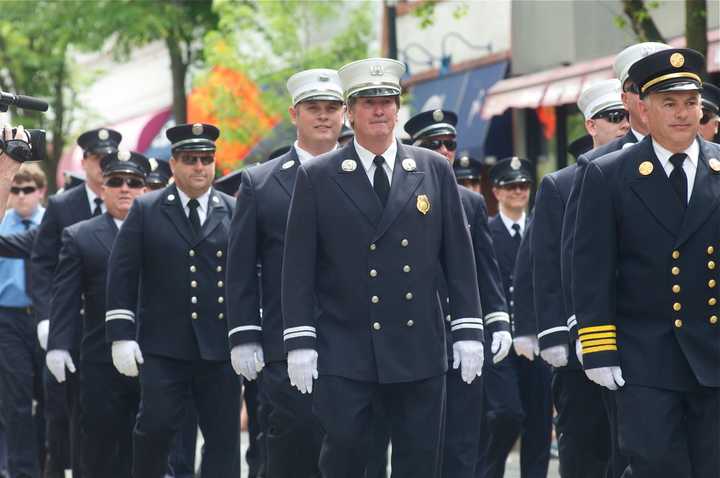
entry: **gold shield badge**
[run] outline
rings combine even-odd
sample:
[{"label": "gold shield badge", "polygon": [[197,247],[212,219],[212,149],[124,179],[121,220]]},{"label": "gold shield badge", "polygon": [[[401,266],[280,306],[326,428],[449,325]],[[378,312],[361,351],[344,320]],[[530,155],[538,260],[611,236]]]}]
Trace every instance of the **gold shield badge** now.
[{"label": "gold shield badge", "polygon": [[430,211],[431,205],[428,196],[423,194],[417,196],[416,206],[419,212],[425,215]]},{"label": "gold shield badge", "polygon": [[683,66],[685,62],[685,60],[684,56],[680,53],[675,53],[671,55],[670,60],[671,65],[676,68],[679,68]]},{"label": "gold shield badge", "polygon": [[654,167],[651,161],[645,161],[640,164],[638,169],[639,173],[643,176],[647,176],[650,175],[653,171]]}]

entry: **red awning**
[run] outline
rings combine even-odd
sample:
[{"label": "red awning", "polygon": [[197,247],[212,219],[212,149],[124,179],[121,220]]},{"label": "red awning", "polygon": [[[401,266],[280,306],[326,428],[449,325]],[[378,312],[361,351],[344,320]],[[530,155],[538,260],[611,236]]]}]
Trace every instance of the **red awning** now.
[{"label": "red awning", "polygon": [[[614,55],[527,75],[510,78],[497,82],[488,92],[482,113],[482,117],[486,119],[503,113],[509,108],[536,108],[540,106],[556,106],[575,103],[584,87],[597,81],[614,77],[613,67]],[[708,72],[720,71],[720,30],[715,30],[708,33]],[[675,47],[682,47],[685,43],[684,36],[673,40],[669,43]]]}]

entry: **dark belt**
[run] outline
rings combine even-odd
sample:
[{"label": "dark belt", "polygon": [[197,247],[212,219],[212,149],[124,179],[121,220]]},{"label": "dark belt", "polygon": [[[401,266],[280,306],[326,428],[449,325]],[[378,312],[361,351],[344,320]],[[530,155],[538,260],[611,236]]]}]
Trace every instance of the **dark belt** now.
[{"label": "dark belt", "polygon": [[31,306],[19,307],[12,307],[0,306],[0,312],[4,311],[8,312],[25,314],[30,315],[32,315],[33,311],[32,307]]}]

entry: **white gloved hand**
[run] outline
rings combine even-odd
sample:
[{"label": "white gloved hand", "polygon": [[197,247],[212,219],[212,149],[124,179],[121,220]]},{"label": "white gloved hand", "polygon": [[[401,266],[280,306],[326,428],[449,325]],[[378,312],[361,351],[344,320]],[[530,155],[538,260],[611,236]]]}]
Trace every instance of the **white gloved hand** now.
[{"label": "white gloved hand", "polygon": [[61,383],[66,380],[66,375],[65,371],[66,367],[71,373],[77,372],[69,351],[56,349],[47,352],[46,357],[46,364],[49,370],[58,382]]},{"label": "white gloved hand", "polygon": [[581,365],[583,364],[583,360],[582,345],[580,341],[581,340],[577,340],[575,346],[576,355]]},{"label": "white gloved hand", "polygon": [[264,367],[264,356],[262,346],[258,343],[247,343],[233,347],[231,351],[231,362],[236,374],[241,375],[248,381],[252,381],[256,379],[258,374]]},{"label": "white gloved hand", "polygon": [[519,336],[514,339],[513,342],[514,349],[517,355],[526,357],[528,360],[533,361],[538,354],[539,356],[539,349],[538,340],[536,336]]},{"label": "white gloved hand", "polygon": [[585,370],[586,376],[592,381],[599,385],[614,391],[621,387],[625,384],[622,374],[621,368],[617,366],[610,367],[602,367]]},{"label": "white gloved hand", "polygon": [[493,332],[492,337],[491,350],[493,354],[493,363],[496,364],[500,362],[507,357],[508,354],[512,345],[512,337],[510,331],[496,331],[498,332]]},{"label": "white gloved hand", "polygon": [[287,357],[288,365],[288,374],[291,385],[296,387],[302,393],[312,393],[313,383],[313,379],[318,379],[318,370],[317,365],[318,353],[313,349],[297,349],[289,352]]},{"label": "white gloved hand", "polygon": [[49,320],[46,319],[39,322],[37,326],[37,335],[40,345],[43,350],[47,350],[48,337],[49,333]]},{"label": "white gloved hand", "polygon": [[563,344],[549,347],[547,349],[541,350],[540,355],[544,361],[553,367],[557,368],[566,366],[568,364],[569,352],[569,345]]},{"label": "white gloved hand", "polygon": [[464,382],[471,384],[476,377],[481,376],[484,359],[484,350],[482,342],[474,340],[462,340],[453,343],[453,369],[461,368],[461,376]]},{"label": "white gloved hand", "polygon": [[113,364],[118,372],[129,377],[135,377],[139,375],[138,364],[145,363],[141,351],[137,342],[133,340],[120,340],[112,342],[112,358]]}]

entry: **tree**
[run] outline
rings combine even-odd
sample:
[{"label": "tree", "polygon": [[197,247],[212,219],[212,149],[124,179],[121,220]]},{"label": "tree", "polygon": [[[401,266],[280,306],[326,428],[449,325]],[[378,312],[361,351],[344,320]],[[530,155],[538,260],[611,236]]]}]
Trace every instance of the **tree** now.
[{"label": "tree", "polygon": [[653,1],[646,5],[644,0],[622,0],[623,12],[630,21],[631,26],[639,42],[659,42],[664,43],[665,41],[650,14],[650,10],[657,8],[659,2]]},{"label": "tree", "polygon": [[708,44],[707,37],[707,5],[706,0],[686,0],[685,5],[686,22],[685,26],[687,47],[698,51],[707,57]]}]

